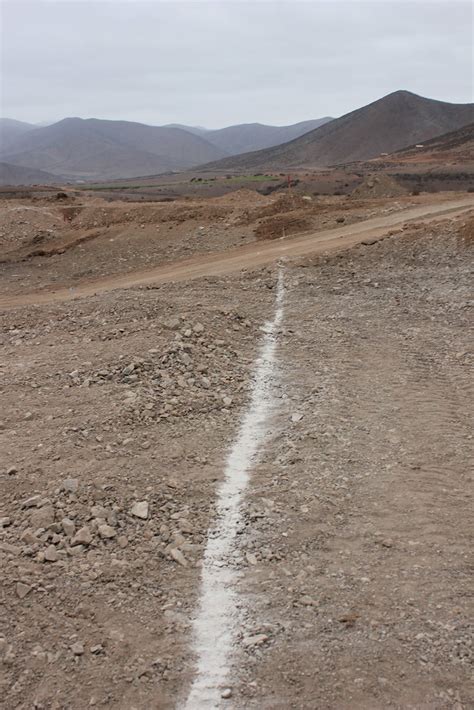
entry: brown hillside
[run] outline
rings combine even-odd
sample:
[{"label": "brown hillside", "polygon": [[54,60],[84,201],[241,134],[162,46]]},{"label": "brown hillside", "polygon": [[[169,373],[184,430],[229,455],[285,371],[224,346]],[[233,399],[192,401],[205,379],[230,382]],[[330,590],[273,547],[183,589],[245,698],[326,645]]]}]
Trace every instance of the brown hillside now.
[{"label": "brown hillside", "polygon": [[438,162],[441,160],[446,161],[454,160],[458,163],[474,162],[474,122],[457,130],[442,135],[428,141],[424,141],[421,147],[411,146],[388,157],[388,160],[401,161],[429,162],[433,161]]},{"label": "brown hillside", "polygon": [[406,91],[397,91],[360,109],[353,111],[318,128],[295,140],[276,147],[222,160],[204,167],[218,169],[252,169],[283,168],[307,166],[326,166],[373,158],[383,152],[390,153],[408,146],[457,129],[472,122],[474,114],[474,104],[452,104],[428,99]]}]

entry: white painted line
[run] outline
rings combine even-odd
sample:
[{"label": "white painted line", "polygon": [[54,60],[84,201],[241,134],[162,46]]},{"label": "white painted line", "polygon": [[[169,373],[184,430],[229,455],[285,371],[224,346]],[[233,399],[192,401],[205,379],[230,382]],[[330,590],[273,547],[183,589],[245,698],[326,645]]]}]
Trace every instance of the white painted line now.
[{"label": "white painted line", "polygon": [[216,521],[209,531],[203,562],[199,611],[193,623],[194,647],[197,659],[196,675],[183,710],[210,710],[214,708],[231,708],[234,703],[221,699],[221,692],[228,686],[231,657],[240,623],[240,615],[235,588],[238,575],[231,558],[241,514],[241,501],[249,480],[250,470],[255,463],[267,432],[266,423],[272,404],[272,386],[275,369],[276,333],[283,316],[284,279],[282,268],[279,268],[274,317],[265,324],[263,342],[256,362],[249,405],[240,426],[238,434],[227,459],[223,481],[218,492]]}]

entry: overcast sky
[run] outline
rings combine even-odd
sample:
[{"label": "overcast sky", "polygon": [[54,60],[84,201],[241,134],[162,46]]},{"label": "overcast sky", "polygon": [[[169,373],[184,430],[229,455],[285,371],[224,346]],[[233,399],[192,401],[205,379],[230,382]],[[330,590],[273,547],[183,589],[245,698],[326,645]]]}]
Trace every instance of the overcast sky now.
[{"label": "overcast sky", "polygon": [[327,115],[338,116],[400,88],[438,99],[455,102],[472,102],[472,3],[453,0],[396,0],[348,1],[292,0],[288,2],[234,0],[182,1],[100,0],[1,0],[2,67],[1,115],[31,122],[52,121],[68,116],[94,117],[140,121],[157,125],[173,122],[214,127],[245,122],[284,124]]}]

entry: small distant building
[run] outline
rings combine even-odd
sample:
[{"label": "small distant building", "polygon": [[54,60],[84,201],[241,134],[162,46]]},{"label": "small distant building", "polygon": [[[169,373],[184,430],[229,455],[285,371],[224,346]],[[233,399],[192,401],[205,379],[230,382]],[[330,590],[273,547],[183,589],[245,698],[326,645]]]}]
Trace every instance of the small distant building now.
[{"label": "small distant building", "polygon": [[422,144],[416,144],[416,146],[414,147],[418,148],[422,148],[425,146]]}]

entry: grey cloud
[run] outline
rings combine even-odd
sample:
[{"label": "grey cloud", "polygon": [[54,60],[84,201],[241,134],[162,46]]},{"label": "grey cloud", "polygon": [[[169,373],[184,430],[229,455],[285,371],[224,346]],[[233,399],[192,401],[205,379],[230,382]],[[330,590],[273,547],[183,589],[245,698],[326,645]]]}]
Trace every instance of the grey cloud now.
[{"label": "grey cloud", "polygon": [[375,0],[371,2],[229,2],[225,0],[204,2],[107,2],[31,1],[5,0],[2,4],[2,115],[30,121],[55,120],[70,115],[136,120],[158,124],[178,122],[216,127],[232,123],[256,121],[285,124],[323,115],[340,115],[400,87],[446,101],[465,102],[472,100],[472,8],[470,2],[403,2],[396,0]]}]

